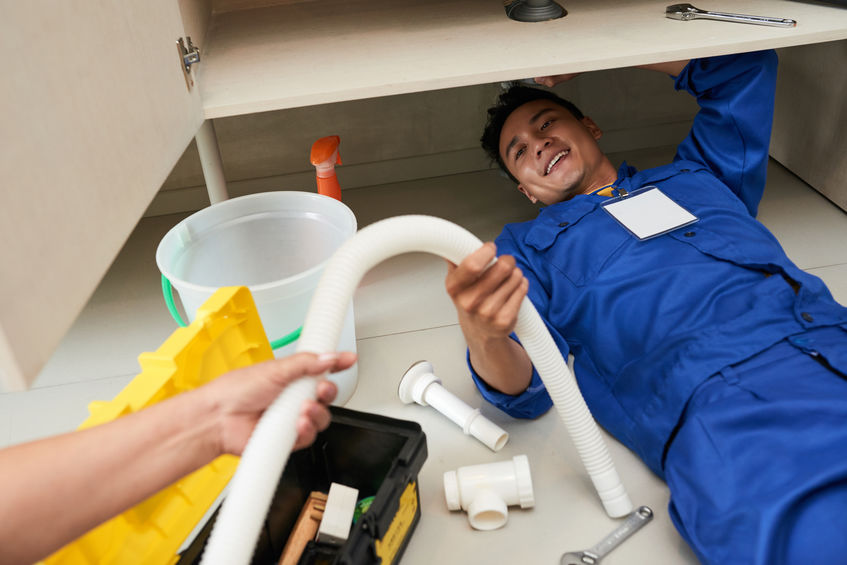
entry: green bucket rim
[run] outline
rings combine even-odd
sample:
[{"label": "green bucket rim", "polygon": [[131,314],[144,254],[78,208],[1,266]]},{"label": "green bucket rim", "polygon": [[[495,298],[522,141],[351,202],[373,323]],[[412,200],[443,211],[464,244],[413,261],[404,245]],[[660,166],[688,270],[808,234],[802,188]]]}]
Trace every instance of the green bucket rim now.
[{"label": "green bucket rim", "polygon": [[[162,285],[162,291],[166,305],[172,317],[179,327],[187,327],[188,324],[183,320],[175,304],[172,285],[168,278],[163,274],[161,275]],[[271,348],[275,350],[290,344],[299,339],[302,329],[302,325],[288,334],[276,340],[270,342]]]}]

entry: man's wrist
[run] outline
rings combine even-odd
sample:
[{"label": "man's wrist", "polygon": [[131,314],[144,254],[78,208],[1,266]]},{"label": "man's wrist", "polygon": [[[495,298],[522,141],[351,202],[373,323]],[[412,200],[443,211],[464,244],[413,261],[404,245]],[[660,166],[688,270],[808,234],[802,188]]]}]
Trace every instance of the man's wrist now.
[{"label": "man's wrist", "polygon": [[519,343],[509,337],[492,338],[476,344],[476,348],[469,346],[469,360],[472,368],[476,371],[477,375],[493,389],[499,392],[513,396],[523,393],[530,384],[532,376],[532,364],[527,353]]}]

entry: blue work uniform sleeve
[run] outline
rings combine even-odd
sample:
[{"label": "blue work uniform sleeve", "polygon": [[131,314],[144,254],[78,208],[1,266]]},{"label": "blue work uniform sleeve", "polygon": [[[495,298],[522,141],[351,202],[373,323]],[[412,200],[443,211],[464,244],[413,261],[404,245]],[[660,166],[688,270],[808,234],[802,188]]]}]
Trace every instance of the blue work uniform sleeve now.
[{"label": "blue work uniform sleeve", "polygon": [[[545,413],[552,405],[552,401],[537,371],[534,366],[530,384],[525,391],[518,395],[511,395],[503,393],[489,386],[474,369],[470,361],[469,353],[467,353],[467,362],[473,379],[483,398],[509,415],[516,418],[535,418]],[[513,334],[512,338],[519,341]]]},{"label": "blue work uniform sleeve", "polygon": [[777,56],[773,50],[691,60],[675,80],[676,90],[685,90],[695,96],[700,107],[688,136],[678,147],[675,160],[688,160],[704,164],[739,197],[754,218],[764,189],[773,116],[775,86],[777,70]]}]

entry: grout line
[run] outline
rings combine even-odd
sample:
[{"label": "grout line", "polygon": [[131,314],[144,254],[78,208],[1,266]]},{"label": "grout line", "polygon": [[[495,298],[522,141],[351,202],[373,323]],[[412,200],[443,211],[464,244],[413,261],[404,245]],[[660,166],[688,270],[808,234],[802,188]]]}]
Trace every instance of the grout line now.
[{"label": "grout line", "polygon": [[438,174],[429,177],[425,177],[395,181],[390,181],[382,183],[359,186],[354,186],[342,189],[342,194],[370,189],[374,189],[384,187],[391,187],[403,184],[411,184],[449,177],[455,177],[469,175],[474,175],[491,171],[500,171],[494,166],[490,166],[482,169],[457,172]]},{"label": "grout line", "polygon": [[432,330],[456,327],[460,325],[457,323],[450,324],[447,324],[418,329],[408,330],[371,336],[359,338],[357,338],[357,342],[399,335],[409,334]]},{"label": "grout line", "polygon": [[836,263],[805,268],[806,269],[802,269],[806,271],[811,271],[819,269],[823,269],[836,267],[840,267],[844,266],[847,267],[847,262],[842,262],[840,263]]},{"label": "grout line", "polygon": [[[96,377],[89,379],[62,383],[48,384],[49,385],[31,387],[25,391],[20,391],[23,393],[39,391],[45,391],[58,388],[70,386],[83,385],[100,382],[111,379],[128,378],[133,378],[141,373],[133,373]],[[17,393],[1,393],[4,394],[19,394]]]}]

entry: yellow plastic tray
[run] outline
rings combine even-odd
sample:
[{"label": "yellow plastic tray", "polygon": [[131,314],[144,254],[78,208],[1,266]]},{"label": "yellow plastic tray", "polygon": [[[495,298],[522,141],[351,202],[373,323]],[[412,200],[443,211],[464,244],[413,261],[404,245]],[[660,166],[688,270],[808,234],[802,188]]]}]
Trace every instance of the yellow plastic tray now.
[{"label": "yellow plastic tray", "polygon": [[[228,371],[273,358],[273,353],[247,287],[225,287],[220,289],[199,308],[195,321],[187,327],[177,329],[155,353],[144,353],[139,356],[141,371],[112,401],[90,403],[90,416],[78,428],[83,429],[110,421],[206,383]],[[238,463],[237,456],[222,456],[70,543],[43,561],[47,565],[97,565],[174,564],[178,559],[177,551],[219,495],[234,473]]]}]

